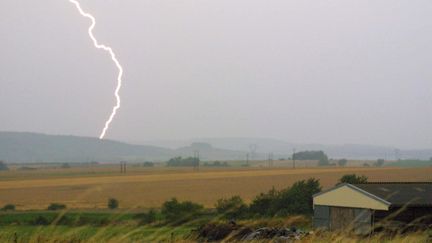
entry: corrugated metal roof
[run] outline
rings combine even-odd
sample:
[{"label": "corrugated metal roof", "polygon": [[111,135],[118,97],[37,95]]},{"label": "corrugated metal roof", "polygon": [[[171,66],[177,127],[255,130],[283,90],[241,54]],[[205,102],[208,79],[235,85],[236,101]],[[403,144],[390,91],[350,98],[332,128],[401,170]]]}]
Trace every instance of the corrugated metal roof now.
[{"label": "corrugated metal roof", "polygon": [[401,206],[405,205],[416,206],[432,206],[432,182],[368,182],[370,183],[358,184],[353,185],[363,190],[380,198],[389,202],[394,206]]}]

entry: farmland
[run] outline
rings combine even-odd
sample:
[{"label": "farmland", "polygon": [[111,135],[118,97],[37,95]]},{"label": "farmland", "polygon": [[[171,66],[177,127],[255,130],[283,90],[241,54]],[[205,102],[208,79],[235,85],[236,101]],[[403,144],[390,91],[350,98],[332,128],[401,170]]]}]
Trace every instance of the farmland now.
[{"label": "farmland", "polygon": [[133,209],[159,207],[165,201],[173,197],[183,200],[189,200],[203,204],[207,207],[212,207],[218,199],[238,194],[248,202],[259,193],[267,191],[273,187],[279,189],[287,187],[296,181],[313,177],[319,179],[324,189],[333,186],[342,175],[352,173],[367,175],[370,181],[431,181],[432,168],[409,168],[387,167],[380,168],[370,167],[322,167],[298,168],[294,169],[286,167],[273,168],[255,167],[202,168],[198,171],[188,168],[169,168],[161,167],[147,168],[130,166],[126,174],[120,174],[117,165],[106,165],[102,166],[80,166],[67,169],[57,168],[41,168],[29,171],[22,171],[14,169],[0,173],[0,205],[13,204],[20,210],[44,209],[53,202],[66,204],[69,209],[99,209],[106,208],[107,198],[117,198],[120,202],[120,208]]}]

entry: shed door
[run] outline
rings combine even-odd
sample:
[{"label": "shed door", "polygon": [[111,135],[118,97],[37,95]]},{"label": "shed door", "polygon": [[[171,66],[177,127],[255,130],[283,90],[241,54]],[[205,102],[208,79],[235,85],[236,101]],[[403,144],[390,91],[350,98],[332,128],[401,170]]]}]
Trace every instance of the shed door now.
[{"label": "shed door", "polygon": [[354,221],[355,217],[353,208],[335,207],[331,207],[330,216],[330,226],[332,230],[345,229],[350,226],[353,227],[352,225]]}]

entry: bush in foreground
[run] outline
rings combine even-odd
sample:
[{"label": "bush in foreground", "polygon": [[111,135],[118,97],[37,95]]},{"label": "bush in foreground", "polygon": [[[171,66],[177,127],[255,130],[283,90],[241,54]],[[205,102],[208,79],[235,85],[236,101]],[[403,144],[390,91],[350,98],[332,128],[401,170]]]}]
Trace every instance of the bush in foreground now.
[{"label": "bush in foreground", "polygon": [[49,225],[50,223],[50,221],[45,217],[40,215],[38,216],[33,220],[32,224],[35,225]]},{"label": "bush in foreground", "polygon": [[250,205],[249,210],[250,213],[257,216],[273,216],[277,210],[275,207],[277,201],[279,197],[280,192],[278,191],[274,188],[273,188],[266,193],[261,193],[255,197]]},{"label": "bush in foreground", "polygon": [[233,196],[233,197],[226,199],[219,199],[215,205],[216,210],[219,214],[223,214],[225,218],[232,219],[236,219],[243,218],[246,216],[248,209],[247,205],[244,203],[243,199],[239,196]]},{"label": "bush in foreground", "polygon": [[171,221],[169,222],[181,221],[189,219],[191,216],[196,215],[202,211],[204,207],[200,204],[194,203],[190,201],[179,202],[176,198],[172,198],[171,200],[165,202],[162,206],[161,213],[165,216],[166,220]]},{"label": "bush in foreground", "polygon": [[139,220],[139,224],[143,225],[148,224],[149,224],[153,223],[157,221],[157,214],[158,214],[156,210],[152,209],[151,209],[146,213],[141,213],[136,215],[135,218]]},{"label": "bush in foreground", "polygon": [[304,214],[309,216],[313,211],[313,207],[312,196],[322,190],[318,179],[310,178],[312,179],[298,181],[288,188],[278,191],[273,188],[269,192],[258,195],[252,202],[249,208],[250,213],[257,216],[294,215]]},{"label": "bush in foreground", "polygon": [[313,195],[321,191],[319,180],[312,178],[307,180],[302,180],[294,183],[291,187],[281,191],[279,198],[277,202],[277,210],[276,214],[281,215],[294,215],[296,214],[309,215],[313,213]]}]

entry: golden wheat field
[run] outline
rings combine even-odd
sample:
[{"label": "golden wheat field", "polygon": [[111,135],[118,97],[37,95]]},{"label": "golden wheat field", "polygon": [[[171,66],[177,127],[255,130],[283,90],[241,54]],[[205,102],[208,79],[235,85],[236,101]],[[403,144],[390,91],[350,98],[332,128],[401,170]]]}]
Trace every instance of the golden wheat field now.
[{"label": "golden wheat field", "polygon": [[370,181],[432,181],[432,168],[400,168],[392,167],[376,168],[372,167],[320,168],[246,168],[205,168],[195,171],[190,168],[129,168],[127,174],[120,174],[116,166],[106,166],[102,167],[76,167],[68,169],[56,169],[44,168],[33,171],[23,171],[13,170],[0,173],[0,205],[11,203],[16,205],[18,209],[42,209],[54,202],[66,204],[68,208],[105,208],[108,198],[115,198],[119,200],[121,208],[142,208],[159,207],[163,202],[172,197],[176,197],[181,200],[190,200],[201,203],[211,208],[218,199],[235,195],[239,195],[248,201],[261,192],[265,192],[273,187],[280,189],[289,186],[296,181],[313,177],[319,179],[324,189],[333,186],[342,175],[352,173],[360,174],[368,176]]}]

